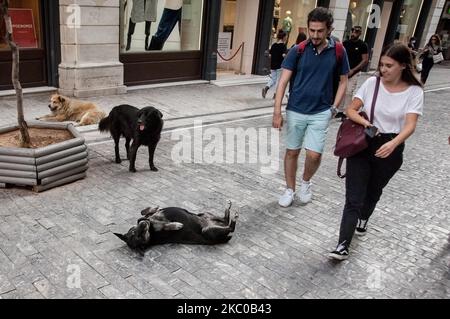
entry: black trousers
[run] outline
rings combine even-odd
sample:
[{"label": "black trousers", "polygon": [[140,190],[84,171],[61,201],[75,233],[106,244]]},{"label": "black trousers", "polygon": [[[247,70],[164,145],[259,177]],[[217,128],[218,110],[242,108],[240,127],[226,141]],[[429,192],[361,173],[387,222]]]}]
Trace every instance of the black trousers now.
[{"label": "black trousers", "polygon": [[430,72],[434,64],[433,59],[434,58],[426,57],[425,57],[422,62],[421,80],[423,84],[425,84],[429,75]]},{"label": "black trousers", "polygon": [[384,159],[375,157],[375,153],[382,145],[391,140],[397,135],[394,134],[383,134],[374,138],[369,141],[369,147],[365,150],[352,157],[347,158],[346,171],[346,200],[341,223],[340,230],[339,243],[345,242],[346,245],[350,245],[357,223],[358,219],[368,220],[372,214],[382,194],[383,189],[400,168],[403,162],[403,157],[404,143],[400,145],[394,150],[390,156]]}]

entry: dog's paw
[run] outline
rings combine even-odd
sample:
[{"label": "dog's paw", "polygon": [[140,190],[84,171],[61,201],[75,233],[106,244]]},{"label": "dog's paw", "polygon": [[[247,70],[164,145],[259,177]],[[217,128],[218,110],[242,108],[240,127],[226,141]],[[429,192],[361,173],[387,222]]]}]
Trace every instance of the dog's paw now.
[{"label": "dog's paw", "polygon": [[119,164],[123,161],[119,158],[116,158],[115,161],[115,163]]},{"label": "dog's paw", "polygon": [[159,210],[159,206],[157,206],[153,208],[152,207],[148,207],[141,211],[141,215],[143,216],[156,214],[155,213]]},{"label": "dog's paw", "polygon": [[129,168],[129,171],[133,173],[136,173],[138,171],[134,168]]},{"label": "dog's paw", "polygon": [[153,166],[153,167],[150,168],[151,171],[156,172],[159,170],[157,168]]}]

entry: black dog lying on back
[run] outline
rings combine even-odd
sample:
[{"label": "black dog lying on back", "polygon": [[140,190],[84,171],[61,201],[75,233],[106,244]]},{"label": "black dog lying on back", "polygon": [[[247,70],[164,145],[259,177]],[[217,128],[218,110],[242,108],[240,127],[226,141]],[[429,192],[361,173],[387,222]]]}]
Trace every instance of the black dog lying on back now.
[{"label": "black dog lying on back", "polygon": [[[129,171],[136,172],[135,165],[136,156],[139,146],[144,145],[148,146],[149,158],[149,163],[151,171],[158,171],[153,162],[155,149],[160,139],[161,133],[163,126],[162,113],[154,107],[145,107],[140,110],[138,108],[128,105],[120,105],[113,108],[107,117],[103,119],[99,122],[99,130],[103,132],[109,130],[115,143],[115,163],[121,163],[119,151],[119,141],[121,136],[124,136],[126,140],[125,147],[126,147],[127,157],[130,161]],[[133,140],[130,151],[130,142],[132,138]]]},{"label": "black dog lying on back", "polygon": [[144,217],[139,219],[137,225],[132,227],[125,235],[114,233],[117,237],[126,242],[129,247],[143,254],[146,248],[155,245],[169,243],[196,244],[211,245],[225,243],[230,240],[235,229],[236,221],[239,213],[235,212],[232,217],[230,213],[231,201],[229,206],[225,211],[224,217],[219,217],[215,216],[210,213],[194,214],[182,208],[176,207],[170,207],[162,209],[157,208],[146,208],[141,213]]}]

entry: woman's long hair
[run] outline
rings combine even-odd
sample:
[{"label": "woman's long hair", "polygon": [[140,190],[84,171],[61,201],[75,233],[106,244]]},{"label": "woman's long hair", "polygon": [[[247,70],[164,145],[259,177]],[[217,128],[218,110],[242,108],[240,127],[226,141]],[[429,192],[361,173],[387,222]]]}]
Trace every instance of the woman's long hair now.
[{"label": "woman's long hair", "polygon": [[432,38],[436,38],[437,42],[436,40],[436,44],[439,48],[441,46],[441,42],[440,38],[438,34],[433,34],[430,38],[427,45],[430,46],[432,46]]},{"label": "woman's long hair", "polygon": [[[400,64],[405,66],[405,68],[402,72],[401,79],[405,82],[410,85],[415,85],[423,87],[422,83],[418,80],[414,74],[412,60],[411,52],[407,46],[401,43],[394,43],[385,47],[382,52],[380,57],[386,56],[396,61]],[[382,74],[379,66],[378,71],[380,75]]]}]

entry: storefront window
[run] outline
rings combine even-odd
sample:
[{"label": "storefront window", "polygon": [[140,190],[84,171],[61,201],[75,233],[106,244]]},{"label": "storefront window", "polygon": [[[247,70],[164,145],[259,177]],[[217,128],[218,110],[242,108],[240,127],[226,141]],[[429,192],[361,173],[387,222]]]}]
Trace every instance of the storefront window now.
[{"label": "storefront window", "polygon": [[[41,39],[41,18],[39,0],[9,0],[9,15],[10,13],[13,29],[13,38],[20,49],[39,48],[42,46]],[[0,28],[0,50],[8,50],[9,47],[4,38],[6,31],[3,17],[1,17]]]},{"label": "storefront window", "polygon": [[346,40],[350,38],[351,30],[354,26],[361,26],[363,31],[361,36],[361,40],[365,38],[366,28],[371,6],[373,1],[369,0],[352,0],[349,4],[349,9],[347,15],[346,25],[344,33],[343,40]]},{"label": "storefront window", "polygon": [[422,5],[423,1],[411,0],[405,0],[403,6],[401,10],[399,24],[397,29],[395,38],[403,42],[407,43],[410,37],[413,36],[417,23],[417,22]]},{"label": "storefront window", "polygon": [[295,44],[296,39],[299,32],[303,32],[307,35],[307,17],[310,11],[312,11],[316,6],[316,0],[276,0],[274,11],[273,24],[274,37],[276,38],[277,30],[281,29],[286,32],[288,36],[287,41],[287,46],[288,48]]},{"label": "storefront window", "polygon": [[122,53],[161,51],[200,50],[201,42],[201,33],[203,14],[203,0],[121,0],[120,47]]}]

